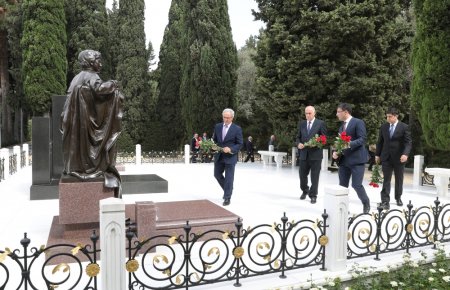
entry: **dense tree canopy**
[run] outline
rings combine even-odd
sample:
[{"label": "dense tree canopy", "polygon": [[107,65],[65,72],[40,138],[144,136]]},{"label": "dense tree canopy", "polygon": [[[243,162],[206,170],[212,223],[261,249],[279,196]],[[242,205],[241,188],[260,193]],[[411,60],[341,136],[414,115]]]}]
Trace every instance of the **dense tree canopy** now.
[{"label": "dense tree canopy", "polygon": [[68,63],[68,84],[72,79],[80,70],[78,62],[78,55],[82,50],[91,49],[101,52],[103,65],[102,74],[102,78],[109,79],[112,77],[111,70],[111,66],[109,62],[109,40],[107,16],[105,4],[106,0],[69,0],[66,5],[68,45],[67,53]]},{"label": "dense tree canopy", "polygon": [[338,125],[335,115],[336,105],[340,102],[347,102],[355,105],[354,115],[363,118],[368,128],[370,143],[375,142],[377,132],[387,106],[392,105],[408,110],[408,76],[407,71],[411,26],[406,16],[408,7],[398,0],[389,1],[385,0],[347,1],[328,0],[320,1],[283,1],[257,0],[260,11],[254,15],[267,24],[258,44],[256,62],[258,69],[257,89],[265,110],[278,135],[286,142],[292,142],[298,122],[306,105],[315,105],[318,112],[318,117],[326,120],[331,132],[337,132]]},{"label": "dense tree canopy", "polygon": [[66,22],[64,6],[64,1],[56,0],[24,0],[22,8],[23,10],[23,33],[21,43],[23,50],[23,59],[22,74],[24,86],[24,92],[29,105],[35,115],[41,115],[48,112],[51,102],[51,95],[57,95],[64,94],[66,90],[66,73],[67,69],[66,48],[67,41],[66,30]]},{"label": "dense tree canopy", "polygon": [[182,73],[180,90],[181,102],[181,110],[185,125],[186,138],[196,131],[211,131],[215,123],[221,120],[221,113],[225,107],[235,107],[236,91],[237,52],[232,38],[229,18],[227,0],[210,1],[206,0],[183,1],[184,27],[182,28],[183,38]]},{"label": "dense tree canopy", "polygon": [[118,64],[116,77],[123,89],[124,94],[126,98],[124,108],[123,131],[130,136],[134,144],[140,144],[144,138],[145,124],[148,116],[149,92],[149,87],[150,81],[148,72],[149,68],[149,54],[146,48],[145,34],[144,29],[144,15],[145,5],[143,0],[119,1],[119,17],[118,21],[120,25],[119,34],[115,41],[119,41],[119,50],[117,53],[117,58]]},{"label": "dense tree canopy", "polygon": [[448,163],[448,151],[450,151],[450,47],[450,1],[415,0],[414,5],[416,20],[416,33],[413,45],[413,67],[414,73],[412,93],[413,106],[417,110],[417,114],[422,127],[423,137],[427,145],[432,148],[447,151],[446,158]]},{"label": "dense tree canopy", "polygon": [[158,69],[160,74],[159,76],[158,89],[159,93],[156,106],[155,119],[154,125],[157,132],[166,137],[158,143],[157,149],[175,149],[186,143],[184,121],[181,115],[180,87],[182,74],[181,69],[182,63],[181,63],[183,28],[184,23],[183,8],[183,0],[172,0],[169,12],[169,22],[165,30],[163,40],[160,48]]}]

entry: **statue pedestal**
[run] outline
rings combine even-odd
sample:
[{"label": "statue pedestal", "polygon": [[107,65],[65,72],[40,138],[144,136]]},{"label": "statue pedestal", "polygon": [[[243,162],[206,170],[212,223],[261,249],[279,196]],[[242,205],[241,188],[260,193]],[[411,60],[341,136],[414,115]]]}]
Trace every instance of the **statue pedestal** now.
[{"label": "statue pedestal", "polygon": [[99,200],[107,198],[114,197],[114,189],[104,187],[104,179],[100,178],[88,181],[82,181],[74,177],[68,176],[63,176],[60,181],[59,186],[59,223],[64,225],[90,223],[99,222]]}]

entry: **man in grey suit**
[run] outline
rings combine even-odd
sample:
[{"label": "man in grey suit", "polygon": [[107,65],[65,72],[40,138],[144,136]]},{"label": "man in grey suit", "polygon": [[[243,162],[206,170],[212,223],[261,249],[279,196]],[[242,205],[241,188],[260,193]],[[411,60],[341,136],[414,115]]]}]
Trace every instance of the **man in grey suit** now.
[{"label": "man in grey suit", "polygon": [[[317,198],[319,178],[323,156],[323,150],[318,147],[306,147],[303,145],[316,135],[326,135],[327,133],[325,122],[314,117],[316,113],[314,106],[307,106],[305,109],[305,114],[306,120],[301,121],[298,126],[298,133],[296,138],[296,142],[299,153],[299,168],[300,188],[302,192],[300,199],[304,200],[308,194],[312,204],[316,203]],[[311,172],[311,187],[308,186],[308,176]]]},{"label": "man in grey suit", "polygon": [[343,123],[339,130],[339,133],[346,132],[351,138],[348,148],[344,149],[341,156],[338,156],[336,152],[333,152],[333,158],[336,159],[340,158],[338,174],[339,174],[339,184],[344,187],[348,188],[350,179],[352,179],[352,185],[363,205],[363,213],[369,213],[370,209],[370,200],[362,184],[364,176],[365,166],[369,157],[366,148],[366,129],[364,121],[351,116],[352,108],[348,103],[342,103],[338,105],[336,114],[339,120],[343,122]]},{"label": "man in grey suit", "polygon": [[228,206],[230,203],[233,190],[234,177],[235,167],[238,160],[238,154],[243,144],[243,136],[241,127],[240,127],[232,122],[235,114],[232,109],[226,108],[222,114],[223,122],[216,124],[212,140],[223,149],[214,155],[214,175],[219,184],[224,191],[223,200],[223,206]]},{"label": "man in grey suit", "polygon": [[383,185],[381,192],[381,206],[386,210],[390,210],[390,194],[392,173],[394,172],[395,176],[395,198],[397,206],[403,206],[403,203],[401,199],[403,188],[404,167],[412,147],[412,143],[410,131],[408,125],[398,120],[399,111],[395,108],[389,108],[386,113],[387,122],[380,127],[375,159],[378,164],[381,160],[383,174],[384,178]]}]

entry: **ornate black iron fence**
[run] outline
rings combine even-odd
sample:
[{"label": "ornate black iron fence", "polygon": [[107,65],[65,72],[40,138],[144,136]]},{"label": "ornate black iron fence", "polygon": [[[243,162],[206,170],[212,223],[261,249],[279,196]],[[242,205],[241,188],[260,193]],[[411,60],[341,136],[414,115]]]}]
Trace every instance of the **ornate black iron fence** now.
[{"label": "ornate black iron fence", "polygon": [[20,160],[20,166],[21,168],[25,167],[26,163],[26,153],[25,151],[21,151]]},{"label": "ornate black iron fence", "polygon": [[12,154],[14,155],[9,156],[9,174],[11,175],[17,172],[17,154]]},{"label": "ornate black iron fence", "polygon": [[[321,219],[313,220],[288,221],[288,217],[284,215],[279,223],[257,225],[244,230],[242,222],[238,220],[231,231],[211,230],[201,233],[194,233],[188,221],[184,227],[183,233],[177,236],[163,235],[155,236],[137,242],[131,226],[127,231],[126,236],[128,240],[126,270],[128,274],[128,289],[178,289],[229,281],[235,286],[241,286],[241,279],[273,273],[280,273],[280,278],[285,278],[288,270],[313,266],[317,266],[324,271],[328,229],[327,221],[328,215],[324,212]],[[22,248],[11,251],[8,247],[0,251],[0,290],[11,289],[44,289],[54,289],[62,287],[66,289],[82,289],[97,290],[97,278],[101,273],[97,262],[99,251],[97,248],[98,237],[94,231],[90,238],[93,245],[69,244],[60,244],[29,249],[30,241],[25,233],[21,242]],[[366,256],[373,256],[378,260],[380,254],[397,251],[409,252],[413,248],[428,246],[436,247],[436,242],[450,242],[450,204],[442,205],[437,198],[432,205],[414,209],[411,201],[404,210],[396,209],[384,212],[380,206],[375,213],[358,215],[349,218],[347,250],[349,259]]]},{"label": "ornate black iron fence", "polygon": [[347,247],[348,251],[347,258],[350,259],[365,256],[370,256],[374,255],[376,260],[379,260],[379,254],[384,253],[404,250],[408,253],[411,248],[421,247],[429,245],[435,246],[435,241],[446,242],[450,240],[450,204],[440,205],[440,201],[437,197],[434,202],[434,206],[424,206],[414,209],[411,202],[407,205],[407,209],[400,210],[396,209],[385,211],[379,206],[376,213],[368,214],[362,214],[355,216],[349,218],[349,226]]},{"label": "ornate black iron fence", "polygon": [[[132,244],[133,232],[127,232],[128,244],[128,260],[125,267],[129,273],[129,282],[128,289],[176,289],[227,281],[235,281],[234,286],[241,286],[240,280],[244,278],[272,273],[281,273],[280,278],[286,278],[284,271],[311,266],[320,266],[325,271],[325,246],[328,241],[326,234],[326,222],[328,215],[324,213],[321,220],[307,220],[288,222],[288,218],[284,215],[281,219],[281,223],[265,224],[250,228],[244,229],[240,219],[235,224],[235,230],[230,232],[217,230],[211,230],[204,233],[191,233],[192,228],[187,221],[184,230],[184,235],[175,236],[163,235],[152,237],[144,241]],[[142,253],[141,259],[137,257]]]},{"label": "ornate black iron fence", "polygon": [[157,163],[183,163],[184,161],[184,152],[182,151],[151,151],[149,152],[143,152],[142,157],[142,163],[152,163],[150,164]]},{"label": "ornate black iron fence", "polygon": [[[422,173],[422,177],[421,182],[422,180],[422,185],[429,186],[434,186],[434,175],[432,175],[428,174],[423,168]],[[449,187],[450,189],[450,185],[449,183]]]},{"label": "ornate black iron fence", "polygon": [[0,290],[9,289],[31,289],[42,290],[45,284],[45,289],[53,290],[58,288],[63,285],[64,289],[78,289],[97,290],[97,277],[100,272],[100,268],[97,262],[98,253],[97,246],[97,242],[99,238],[94,231],[90,238],[93,245],[84,245],[60,244],[47,247],[43,245],[39,248],[28,248],[31,242],[26,233],[21,241],[22,249],[17,249],[12,251],[6,247],[4,251],[0,249]]}]

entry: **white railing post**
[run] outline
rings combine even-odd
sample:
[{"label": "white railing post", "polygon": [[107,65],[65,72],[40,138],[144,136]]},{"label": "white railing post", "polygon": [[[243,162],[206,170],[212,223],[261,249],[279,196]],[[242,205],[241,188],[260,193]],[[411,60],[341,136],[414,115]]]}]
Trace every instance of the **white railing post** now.
[{"label": "white railing post", "polygon": [[16,169],[18,172],[21,168],[21,147],[17,145],[15,146],[13,146],[13,154],[17,155],[16,156]]},{"label": "white railing post", "polygon": [[136,165],[141,165],[142,163],[141,147],[140,143],[139,145],[138,143],[136,146]]},{"label": "white railing post", "polygon": [[422,173],[424,162],[424,156],[422,155],[415,155],[414,158],[414,162],[413,181],[413,188],[417,190],[418,189],[419,189],[422,184]]},{"label": "white railing post", "polygon": [[328,149],[323,149],[323,155],[322,164],[321,168],[322,172],[326,172],[328,169],[328,162],[329,164],[328,157],[329,159],[328,153]]},{"label": "white railing post", "polygon": [[296,165],[297,155],[297,151],[298,151],[297,147],[292,147],[292,167],[295,167]]},{"label": "white railing post", "polygon": [[190,162],[190,146],[189,144],[185,144],[184,147],[184,154],[185,164],[189,164]]},{"label": "white railing post", "polygon": [[328,216],[327,222],[329,231],[327,231],[329,243],[326,245],[325,258],[325,266],[328,271],[340,271],[346,269],[347,253],[347,237],[348,229],[349,189],[338,185],[326,185],[325,190],[324,207]]},{"label": "white railing post", "polygon": [[[274,151],[274,145],[269,145],[268,147],[268,151]],[[272,164],[272,161],[273,157],[269,156],[268,159],[268,164]]]},{"label": "white railing post", "polygon": [[106,199],[100,200],[100,245],[101,251],[100,255],[101,267],[101,290],[121,290],[126,289],[125,260],[125,250],[126,246],[125,241],[126,239],[125,234],[126,230],[125,225],[125,202],[121,199],[111,197]]},{"label": "white railing post", "polygon": [[29,166],[30,162],[29,164],[29,144],[25,143],[23,145],[23,149],[25,156],[25,166]]},{"label": "white railing post", "polygon": [[4,162],[4,178],[5,180],[9,178],[9,149],[7,148],[4,148],[0,149],[0,160],[1,158]]}]

